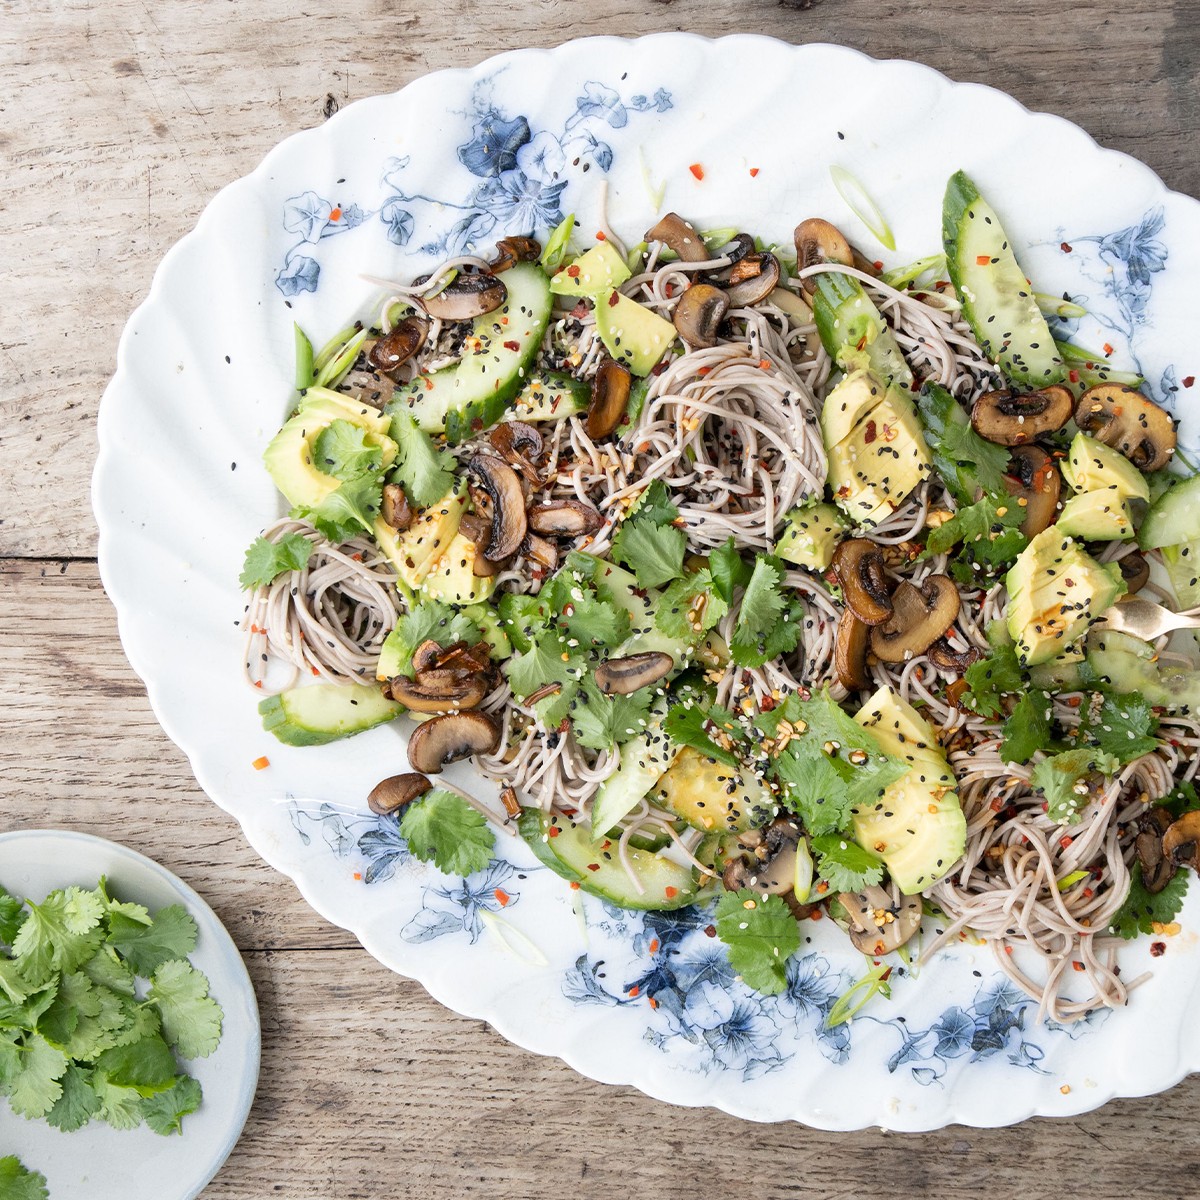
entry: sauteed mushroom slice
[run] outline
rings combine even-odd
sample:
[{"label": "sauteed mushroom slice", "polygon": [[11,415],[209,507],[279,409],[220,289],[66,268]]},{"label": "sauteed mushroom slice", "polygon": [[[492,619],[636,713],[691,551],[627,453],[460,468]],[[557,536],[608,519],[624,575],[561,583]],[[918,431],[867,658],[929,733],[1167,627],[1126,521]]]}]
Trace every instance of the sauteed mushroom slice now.
[{"label": "sauteed mushroom slice", "polygon": [[981,652],[972,646],[961,651],[955,649],[947,639],[939,638],[929,647],[927,654],[931,663],[940,669],[962,675],[970,665],[982,658]]},{"label": "sauteed mushroom slice", "polygon": [[972,408],[971,423],[976,432],[985,439],[999,445],[1016,446],[1031,442],[1038,436],[1058,430],[1070,420],[1074,409],[1074,400],[1070,390],[1058,384],[1038,391],[1022,392],[1002,390],[985,393],[976,400]]},{"label": "sauteed mushroom slice", "polygon": [[882,554],[878,546],[866,539],[854,538],[840,543],[834,551],[831,564],[841,586],[846,605],[862,623],[872,626],[880,625],[891,617],[893,609]]},{"label": "sauteed mushroom slice", "polygon": [[1164,851],[1164,837],[1174,821],[1171,815],[1165,808],[1155,807],[1143,814],[1138,821],[1138,832],[1134,845],[1136,855],[1141,868],[1142,882],[1148,892],[1155,894],[1163,890],[1175,873],[1177,864]]},{"label": "sauteed mushroom slice", "polygon": [[388,682],[388,689],[391,697],[412,711],[424,713],[457,713],[476,708],[485,698],[491,689],[491,679],[484,674],[464,675],[458,683],[439,677],[434,685],[428,686],[419,680],[412,680],[405,676],[395,676]]},{"label": "sauteed mushroom slice", "polygon": [[1028,538],[1032,538],[1052,524],[1056,518],[1061,491],[1061,476],[1049,454],[1039,446],[1014,446],[1010,456],[1010,471],[1005,477],[1005,485],[1010,494],[1019,502],[1024,499],[1025,517],[1019,529]]},{"label": "sauteed mushroom slice", "polygon": [[1200,811],[1193,811],[1185,814],[1173,822],[1166,830],[1163,836],[1163,852],[1176,866],[1187,866],[1200,872]]},{"label": "sauteed mushroom slice", "polygon": [[497,242],[497,256],[489,266],[493,274],[498,274],[509,269],[521,262],[537,261],[541,257],[542,248],[538,240],[525,236],[508,236]]},{"label": "sauteed mushroom slice", "polygon": [[673,315],[673,322],[680,335],[691,349],[706,348],[716,345],[718,329],[730,306],[730,298],[722,289],[706,283],[693,283],[683,293],[676,305]]},{"label": "sauteed mushroom slice", "polygon": [[877,658],[887,663],[901,663],[926,650],[951,627],[959,611],[960,599],[957,586],[945,575],[930,575],[919,587],[906,580],[901,582],[892,597],[894,611],[889,620],[871,630],[871,647]]},{"label": "sauteed mushroom slice", "polygon": [[1125,555],[1120,559],[1118,564],[1127,590],[1126,594],[1131,595],[1139,591],[1149,581],[1150,573],[1149,564],[1143,555],[1136,551]]},{"label": "sauteed mushroom slice", "polygon": [[708,260],[711,256],[702,238],[692,225],[674,212],[668,212],[645,235],[645,240],[649,242],[657,241],[665,244],[676,253],[680,260],[687,262],[700,262]]},{"label": "sauteed mushroom slice", "polygon": [[518,456],[529,463],[540,457],[544,444],[543,436],[534,425],[520,421],[502,421],[490,432],[489,439],[492,445],[507,461],[511,461],[509,455]]},{"label": "sauteed mushroom slice", "polygon": [[614,431],[624,417],[627,411],[632,378],[629,369],[607,357],[601,363],[592,382],[592,393],[585,426],[589,439],[597,440],[606,437]]},{"label": "sauteed mushroom slice", "polygon": [[873,957],[877,957],[892,951],[909,941],[920,927],[922,914],[920,897],[903,895],[894,885],[890,890],[879,886],[868,887],[864,891],[840,893],[838,899],[850,917],[850,940],[858,950]]},{"label": "sauteed mushroom slice", "polygon": [[[437,641],[432,639],[427,639],[418,645],[412,656],[412,667],[415,674],[430,670],[438,665],[445,651]],[[454,643],[452,646],[465,645],[465,643]]]},{"label": "sauteed mushroom slice", "polygon": [[801,832],[797,822],[788,817],[779,817],[763,830],[752,830],[738,836],[738,844],[743,853],[730,859],[722,875],[723,886],[730,891],[748,889],[767,895],[785,895],[792,892],[795,884],[797,851]]},{"label": "sauteed mushroom slice", "polygon": [[[837,227],[822,219],[811,218],[799,223],[794,232],[794,241],[797,257],[797,270],[801,271],[819,263],[836,263],[847,266],[853,265],[854,252],[848,241]],[[816,291],[816,276],[807,276],[802,281],[802,288],[810,297]]]},{"label": "sauteed mushroom slice", "polygon": [[460,271],[447,287],[430,297],[415,297],[413,301],[421,307],[427,315],[446,321],[465,321],[487,314],[501,307],[507,298],[507,286],[496,276],[486,272],[470,273]]},{"label": "sauteed mushroom slice", "polygon": [[483,551],[484,558],[496,563],[514,554],[520,546],[526,535],[525,495],[518,477],[513,469],[492,454],[476,454],[467,464],[468,474],[490,501],[491,528],[489,541]]},{"label": "sauteed mushroom slice", "polygon": [[397,530],[405,530],[410,528],[414,515],[403,489],[399,484],[388,484],[383,488],[380,511],[381,519],[390,527]]},{"label": "sauteed mushroom slice", "polygon": [[836,675],[840,683],[850,691],[867,688],[869,681],[866,664],[866,657],[870,642],[871,628],[855,616],[854,612],[847,608],[841,614],[836,629],[834,662]]},{"label": "sauteed mushroom slice", "polygon": [[417,316],[409,316],[400,321],[390,332],[380,337],[372,346],[366,360],[370,367],[394,380],[396,371],[423,347],[429,328],[428,322]]},{"label": "sauteed mushroom slice", "polygon": [[767,297],[780,282],[781,272],[778,260],[770,253],[748,255],[733,266],[725,286],[725,294],[731,307],[738,308],[753,306]]},{"label": "sauteed mushroom slice", "polygon": [[475,712],[460,712],[433,718],[420,724],[412,733],[408,746],[409,763],[417,770],[427,775],[440,773],[444,766],[473,755],[494,753],[500,744],[500,728],[494,719],[486,714]]},{"label": "sauteed mushroom slice", "polygon": [[605,661],[596,668],[594,676],[597,685],[605,695],[628,695],[665,677],[674,668],[674,660],[671,655],[664,652],[646,652]]},{"label": "sauteed mushroom slice", "polygon": [[368,795],[368,807],[377,814],[384,816],[395,814],[403,807],[427,793],[432,787],[432,782],[421,773],[411,772],[388,777],[377,784]]},{"label": "sauteed mushroom slice", "polygon": [[557,568],[559,560],[558,548],[551,542],[535,533],[528,533],[522,543],[520,549],[520,554],[543,567],[548,571],[552,571]]},{"label": "sauteed mushroom slice", "polygon": [[603,517],[593,506],[582,501],[570,499],[533,506],[526,510],[529,528],[535,532],[547,536],[575,538],[596,532],[603,524]]},{"label": "sauteed mushroom slice", "polygon": [[1176,448],[1176,432],[1174,422],[1168,412],[1135,389],[1114,384],[1103,384],[1088,389],[1080,397],[1074,409],[1075,422],[1081,430],[1122,453],[1138,468],[1147,472],[1160,469],[1168,463]]},{"label": "sauteed mushroom slice", "polygon": [[729,260],[730,264],[737,264],[748,256],[756,252],[755,243],[752,236],[743,232],[739,232],[724,246],[719,249],[718,256]]}]

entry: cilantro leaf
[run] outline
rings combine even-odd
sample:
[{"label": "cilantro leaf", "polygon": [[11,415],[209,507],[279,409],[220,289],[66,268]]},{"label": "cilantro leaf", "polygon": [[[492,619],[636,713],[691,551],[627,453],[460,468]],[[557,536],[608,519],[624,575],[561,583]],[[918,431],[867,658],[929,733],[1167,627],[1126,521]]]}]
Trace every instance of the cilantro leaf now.
[{"label": "cilantro leaf", "polygon": [[1200,797],[1194,784],[1190,781],[1181,781],[1167,797],[1160,802],[1161,806],[1165,808],[1176,818],[1200,808]]},{"label": "cilantro leaf", "polygon": [[926,383],[917,398],[917,405],[935,467],[960,506],[973,504],[977,487],[988,493],[1001,494],[1005,491],[1004,477],[1008,470],[1010,453],[1008,449],[985,440],[975,432],[965,409],[947,390],[936,384]]},{"label": "cilantro leaf", "polygon": [[62,1094],[63,1087],[59,1081],[67,1069],[69,1060],[66,1055],[37,1034],[30,1034],[25,1038],[19,1065],[7,1083],[9,1102],[14,1112],[29,1118],[43,1117],[51,1110]]},{"label": "cilantro leaf", "polygon": [[209,982],[206,976],[184,960],[173,960],[162,964],[155,972],[147,998],[156,1005],[161,1016],[163,1034],[185,1060],[207,1057],[217,1048],[221,1035],[223,1013],[219,1004],[209,996]]},{"label": "cilantro leaf", "polygon": [[801,938],[798,924],[783,900],[774,894],[765,896],[748,889],[735,892],[725,892],[717,903],[715,922],[718,937],[727,947],[731,966],[749,987],[768,995],[780,994],[786,987],[786,962],[800,948]]},{"label": "cilantro leaf", "polygon": [[55,971],[72,971],[93,955],[104,937],[100,925],[104,912],[103,903],[96,893],[73,887],[50,893],[40,905],[29,902],[30,913],[13,942],[13,954],[23,975],[34,984],[42,983]]},{"label": "cilantro leaf", "polygon": [[575,739],[583,746],[597,750],[609,749],[616,744],[622,744],[645,732],[653,694],[652,687],[641,688],[629,695],[606,696],[589,677],[582,684],[571,712],[571,720]]},{"label": "cilantro leaf", "polygon": [[1007,762],[1024,763],[1037,751],[1049,748],[1051,719],[1051,699],[1044,691],[1030,690],[1021,696],[1004,725],[1005,734],[1001,749],[1002,756]]},{"label": "cilantro leaf", "polygon": [[653,524],[664,525],[673,523],[679,516],[678,509],[671,500],[669,490],[662,480],[654,479],[640,495],[630,513],[630,519],[645,520]]},{"label": "cilantro leaf", "polygon": [[313,549],[311,541],[300,533],[288,533],[275,542],[259,535],[246,551],[244,563],[239,579],[242,589],[250,590],[271,584],[281,573],[302,569],[307,565]]},{"label": "cilantro leaf", "polygon": [[136,1088],[114,1085],[103,1072],[98,1071],[93,1074],[92,1085],[98,1101],[97,1115],[116,1130],[131,1130],[142,1123],[142,1097]]},{"label": "cilantro leaf", "polygon": [[1106,753],[1116,758],[1122,765],[1151,752],[1159,746],[1159,739],[1153,735],[1158,723],[1149,704],[1140,694],[1130,693],[1117,696],[1105,693],[1100,709],[1094,711],[1090,709],[1080,727],[1080,735],[1095,743]]},{"label": "cilantro leaf", "polygon": [[777,559],[759,555],[743,594],[730,646],[731,657],[737,665],[749,668],[760,666],[797,645],[802,631],[802,611],[785,598],[782,591],[784,569]]},{"label": "cilantro leaf", "polygon": [[989,656],[970,665],[964,674],[969,690],[969,701],[974,710],[983,716],[994,717],[1002,713],[1001,696],[1022,693],[1027,685],[1014,647],[1010,644],[993,645]]},{"label": "cilantro leaf", "polygon": [[723,545],[711,551],[709,555],[709,568],[714,588],[727,605],[732,603],[735,587],[745,587],[751,578],[752,568],[745,560],[738,549],[735,538],[731,535]]},{"label": "cilantro leaf", "polygon": [[694,641],[716,625],[728,610],[728,604],[716,591],[710,571],[705,569],[686,575],[670,584],[663,593],[656,606],[655,621],[661,631],[671,637]]},{"label": "cilantro leaf", "polygon": [[0,1195],[7,1200],[48,1200],[48,1193],[45,1176],[39,1172],[29,1171],[14,1154],[0,1158]]},{"label": "cilantro leaf", "polygon": [[980,500],[959,509],[952,518],[930,532],[926,542],[925,557],[947,552],[961,542],[966,552],[975,563],[991,568],[997,568],[1014,560],[1029,542],[1018,528],[1024,518],[1024,511],[1011,496],[986,494]]},{"label": "cilantro leaf", "polygon": [[103,945],[92,958],[82,965],[81,969],[94,984],[131,998],[135,993],[135,982],[132,969],[122,961],[111,946]]},{"label": "cilantro leaf", "polygon": [[383,454],[382,447],[376,442],[368,442],[366,430],[350,421],[343,419],[336,419],[323,429],[314,441],[313,463],[319,471],[344,481],[380,471]]},{"label": "cilantro leaf", "polygon": [[91,1085],[91,1071],[72,1063],[61,1077],[62,1093],[46,1117],[47,1123],[65,1132],[72,1132],[86,1125],[99,1108],[100,1101]]},{"label": "cilantro leaf", "polygon": [[178,1076],[171,1087],[143,1100],[141,1104],[141,1115],[149,1127],[157,1134],[164,1136],[182,1132],[182,1119],[198,1110],[202,1100],[202,1089],[198,1081],[188,1076]]},{"label": "cilantro leaf", "polygon": [[712,758],[729,766],[739,767],[742,763],[736,754],[718,744],[709,733],[707,727],[710,722],[718,727],[725,723],[733,724],[733,715],[723,708],[712,704],[706,711],[698,704],[672,704],[664,719],[663,727],[672,743],[682,746],[689,746]]},{"label": "cilantro leaf", "polygon": [[883,864],[878,857],[847,838],[840,837],[835,834],[826,834],[812,838],[811,846],[817,857],[817,868],[820,878],[828,882],[833,893],[856,892],[881,882],[883,877]]},{"label": "cilantro leaf", "polygon": [[1178,870],[1159,893],[1150,893],[1144,885],[1140,863],[1134,863],[1130,873],[1130,889],[1122,906],[1114,916],[1110,925],[1111,932],[1124,939],[1133,939],[1139,935],[1152,933],[1154,924],[1167,924],[1173,921],[1180,911],[1188,888],[1189,874],[1184,870]]},{"label": "cilantro leaf", "polygon": [[[542,633],[551,619],[551,613],[547,598],[540,594],[524,594],[505,591],[496,606],[501,623],[515,650],[523,652],[529,649],[534,639]],[[548,581],[542,588],[543,594],[552,581]]]},{"label": "cilantro leaf", "polygon": [[530,645],[530,649],[509,659],[503,666],[513,692],[519,699],[523,699],[547,684],[556,683],[564,685],[577,682],[583,673],[584,667],[572,661],[572,656],[561,637],[555,630],[548,630]]},{"label": "cilantro leaf", "polygon": [[373,523],[380,510],[383,482],[379,476],[364,476],[343,482],[335,491],[328,494],[316,506],[297,506],[292,515],[308,520],[332,544],[341,544],[363,532],[373,534]]},{"label": "cilantro leaf", "polygon": [[849,787],[829,756],[819,753],[800,754],[784,752],[772,764],[777,778],[785,787],[790,806],[800,816],[806,830],[813,835],[829,834],[848,827],[851,815]]},{"label": "cilantro leaf", "polygon": [[197,934],[196,924],[181,904],[166,906],[155,913],[153,924],[147,927],[121,913],[111,914],[109,920],[109,942],[141,976],[148,978],[167,960],[186,958],[195,949]]},{"label": "cilantro leaf", "polygon": [[1050,755],[1035,766],[1031,774],[1031,783],[1046,796],[1048,818],[1060,824],[1072,824],[1078,821],[1084,808],[1092,800],[1092,793],[1086,782],[1087,777],[1095,772],[1110,776],[1120,767],[1119,760],[1096,749],[1085,747]]},{"label": "cilantro leaf", "polygon": [[96,1060],[96,1066],[112,1083],[137,1089],[145,1096],[168,1087],[176,1074],[176,1060],[161,1034],[151,1034],[127,1045],[115,1047],[104,1051]]},{"label": "cilantro leaf", "polygon": [[400,617],[385,641],[385,648],[390,658],[395,655],[399,663],[401,674],[411,675],[413,653],[424,641],[433,640],[444,647],[460,640],[472,646],[482,640],[482,633],[478,626],[466,615],[438,601],[424,601],[416,604]]},{"label": "cilantro leaf", "polygon": [[468,876],[487,867],[493,857],[494,835],[484,817],[454,793],[435,787],[418,800],[406,806],[400,821],[399,831],[414,856],[425,862],[431,861],[446,874]]},{"label": "cilantro leaf", "polygon": [[454,486],[454,458],[445,450],[436,448],[428,434],[421,430],[415,419],[409,413],[399,412],[392,417],[390,433],[399,450],[392,477],[401,483],[411,503],[419,508],[438,503]]},{"label": "cilantro leaf", "polygon": [[620,607],[610,600],[604,599],[593,589],[576,588],[573,598],[565,604],[557,619],[569,637],[584,646],[615,646],[627,637],[630,629],[631,619],[627,609]]},{"label": "cilantro leaf", "polygon": [[683,530],[670,525],[657,525],[647,519],[629,518],[619,526],[612,545],[612,556],[633,571],[642,587],[658,588],[682,575],[682,566],[686,548],[686,534]]},{"label": "cilantro leaf", "polygon": [[0,943],[11,945],[25,919],[24,905],[22,900],[10,894],[0,886]]}]

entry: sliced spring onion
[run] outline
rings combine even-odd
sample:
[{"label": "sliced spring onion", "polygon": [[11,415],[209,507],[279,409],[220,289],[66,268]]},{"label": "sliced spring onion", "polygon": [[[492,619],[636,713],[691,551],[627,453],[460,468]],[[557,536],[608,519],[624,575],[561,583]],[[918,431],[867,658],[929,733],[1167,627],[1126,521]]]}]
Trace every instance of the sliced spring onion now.
[{"label": "sliced spring onion", "polygon": [[802,837],[797,845],[794,887],[794,893],[796,900],[799,904],[809,903],[809,897],[813,882],[814,870],[813,859],[806,838]]},{"label": "sliced spring onion", "polygon": [[[887,977],[890,975],[891,967],[884,962],[869,968],[866,974],[837,999],[827,1015],[825,1023],[826,1028],[833,1028],[851,1019],[878,993],[889,999],[891,992]],[[872,963],[868,957],[867,962]]]},{"label": "sliced spring onion", "polygon": [[1132,387],[1139,387],[1145,382],[1144,377],[1135,373],[1120,371],[1112,367],[1108,358],[1101,353],[1096,353],[1071,343],[1056,341],[1056,345],[1064,361],[1073,373],[1078,376],[1078,381],[1087,387],[1103,383],[1110,383]]},{"label": "sliced spring onion", "polygon": [[480,923],[495,939],[502,949],[520,961],[538,967],[549,966],[549,960],[539,948],[525,934],[510,923],[489,910],[481,910],[479,914]]},{"label": "sliced spring onion", "polygon": [[735,227],[724,227],[701,231],[701,237],[709,251],[714,255],[731,242],[740,231]]},{"label": "sliced spring onion", "polygon": [[349,340],[359,331],[358,323],[341,330],[325,343],[314,359],[314,371],[318,375],[331,360],[339,354]]},{"label": "sliced spring onion", "polygon": [[397,297],[392,300],[388,305],[385,316],[389,328],[394,328],[407,312],[416,312],[415,306],[408,302]]},{"label": "sliced spring onion", "polygon": [[852,173],[840,166],[830,166],[830,173],[837,191],[851,211],[886,249],[894,252],[896,248],[894,235],[882,212],[861,183]]},{"label": "sliced spring onion", "polygon": [[1065,892],[1079,882],[1089,877],[1090,872],[1083,870],[1077,870],[1057,881],[1057,889],[1061,892]]},{"label": "sliced spring onion", "polygon": [[348,340],[339,352],[318,371],[315,381],[315,386],[334,388],[350,369],[357,358],[361,347],[367,336],[368,330],[364,328]]},{"label": "sliced spring onion", "polygon": [[944,253],[927,256],[905,266],[884,272],[881,277],[883,282],[894,288],[901,289],[915,282],[927,274],[932,273],[936,279],[947,279],[946,259]]},{"label": "sliced spring onion", "polygon": [[1092,364],[1107,364],[1109,360],[1103,352],[1096,352],[1069,342],[1055,340],[1056,344],[1065,362],[1073,365]]},{"label": "sliced spring onion", "polygon": [[1047,317],[1058,317],[1064,319],[1078,319],[1087,315],[1087,310],[1081,306],[1065,299],[1046,294],[1034,292],[1034,296],[1043,315]]},{"label": "sliced spring onion", "polygon": [[651,203],[652,212],[656,214],[660,212],[664,199],[666,187],[665,178],[659,185],[655,186],[645,159],[644,148],[639,145],[639,158],[642,181]]},{"label": "sliced spring onion", "polygon": [[298,324],[294,323],[295,367],[295,387],[300,391],[305,391],[313,385],[315,377],[313,348],[310,340],[301,329]]},{"label": "sliced spring onion", "polygon": [[648,247],[648,243],[643,240],[628,250],[626,257],[626,264],[633,275],[641,272],[644,265],[643,257]]},{"label": "sliced spring onion", "polygon": [[440,294],[447,289],[456,278],[459,273],[458,269],[452,269],[443,276],[434,290],[422,293],[422,299],[430,299]]},{"label": "sliced spring onion", "polygon": [[557,225],[548,238],[540,260],[540,265],[549,273],[555,272],[561,265],[567,255],[568,245],[574,226],[575,218],[574,213],[570,213]]}]

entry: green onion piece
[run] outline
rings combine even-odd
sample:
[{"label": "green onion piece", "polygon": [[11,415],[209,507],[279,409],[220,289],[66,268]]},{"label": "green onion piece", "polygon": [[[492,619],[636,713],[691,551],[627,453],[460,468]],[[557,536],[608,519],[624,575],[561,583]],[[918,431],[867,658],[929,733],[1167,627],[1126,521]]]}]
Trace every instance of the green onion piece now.
[{"label": "green onion piece", "polygon": [[944,254],[935,254],[917,260],[909,265],[884,272],[881,277],[883,282],[894,288],[901,289],[915,282],[926,274],[932,273],[936,279],[943,279],[947,277],[946,259]]},{"label": "green onion piece", "polygon": [[641,272],[644,265],[643,257],[648,248],[648,243],[643,240],[628,250],[626,257],[626,264],[631,273],[636,275]]},{"label": "green onion piece", "polygon": [[295,365],[295,387],[302,392],[312,386],[314,382],[313,348],[310,339],[306,336],[297,323],[294,323]]},{"label": "green onion piece", "polygon": [[316,355],[313,365],[315,373],[319,375],[328,363],[339,354],[349,339],[353,338],[360,328],[357,323],[340,331],[329,340]]},{"label": "green onion piece", "polygon": [[1078,870],[1069,874],[1057,882],[1057,889],[1061,892],[1065,892],[1079,882],[1089,877],[1090,872],[1083,870]]},{"label": "green onion piece", "polygon": [[715,257],[717,252],[730,243],[740,230],[735,227],[724,227],[708,230],[701,230],[700,235],[710,253]]},{"label": "green onion piece", "polygon": [[317,375],[314,386],[334,388],[350,369],[357,358],[362,344],[367,336],[368,330],[362,329],[348,341],[337,355],[324,365]]},{"label": "green onion piece", "polygon": [[[833,1028],[851,1019],[877,994],[881,994],[886,998],[890,998],[891,992],[887,977],[892,969],[888,964],[882,963],[870,968],[865,976],[860,979],[838,998],[827,1015],[825,1023],[826,1028]],[[864,993],[856,999],[858,992]]]},{"label": "green onion piece", "polygon": [[896,248],[894,236],[890,227],[879,208],[858,179],[846,169],[836,165],[829,168],[836,190],[850,209],[885,248],[894,252]]},{"label": "green onion piece", "polygon": [[456,268],[447,272],[440,280],[437,287],[432,291],[422,293],[422,298],[427,299],[432,298],[440,294],[447,289],[456,278],[459,273]]},{"label": "green onion piece", "polygon": [[549,960],[537,945],[525,934],[510,923],[489,910],[480,909],[479,914],[480,923],[495,939],[499,946],[512,957],[520,961],[539,968],[549,966]]},{"label": "green onion piece", "polygon": [[656,187],[653,183],[648,166],[645,160],[644,148],[639,145],[639,157],[642,181],[651,203],[652,212],[656,214],[661,210],[665,194],[666,184],[665,180]]},{"label": "green onion piece", "polygon": [[794,893],[797,903],[802,904],[808,903],[814,875],[814,867],[813,860],[806,838],[801,837],[796,849],[796,861],[794,885]]},{"label": "green onion piece", "polygon": [[1068,342],[1055,341],[1056,345],[1065,363],[1078,377],[1079,382],[1087,386],[1109,383],[1132,387],[1139,387],[1145,382],[1144,377],[1135,373],[1119,371],[1111,366],[1110,361],[1106,356]]},{"label": "green onion piece", "polygon": [[1078,319],[1087,315],[1086,309],[1068,300],[1046,294],[1034,292],[1034,296],[1043,315],[1047,317],[1057,317],[1065,319]]},{"label": "green onion piece", "polygon": [[560,267],[566,256],[569,240],[574,228],[575,217],[571,212],[557,225],[548,238],[539,263],[547,273],[553,273]]},{"label": "green onion piece", "polygon": [[386,311],[386,320],[389,327],[394,328],[409,311],[416,311],[414,305],[400,298],[394,298],[390,303]]},{"label": "green onion piece", "polygon": [[1056,345],[1065,362],[1073,365],[1078,364],[1105,364],[1110,360],[1101,352],[1096,352],[1069,342],[1056,341]]}]

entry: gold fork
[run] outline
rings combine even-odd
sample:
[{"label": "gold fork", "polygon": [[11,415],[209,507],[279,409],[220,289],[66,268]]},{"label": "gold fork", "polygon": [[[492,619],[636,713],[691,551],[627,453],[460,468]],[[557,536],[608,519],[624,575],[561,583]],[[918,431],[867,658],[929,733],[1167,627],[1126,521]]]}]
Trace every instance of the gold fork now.
[{"label": "gold fork", "polygon": [[1107,611],[1097,627],[1122,632],[1146,641],[1151,641],[1174,630],[1189,628],[1200,628],[1200,607],[1177,613],[1151,601],[1134,596],[1123,599]]}]

